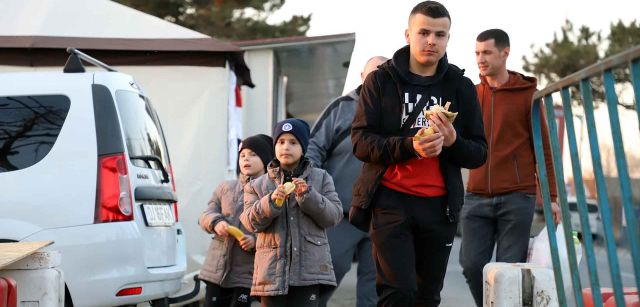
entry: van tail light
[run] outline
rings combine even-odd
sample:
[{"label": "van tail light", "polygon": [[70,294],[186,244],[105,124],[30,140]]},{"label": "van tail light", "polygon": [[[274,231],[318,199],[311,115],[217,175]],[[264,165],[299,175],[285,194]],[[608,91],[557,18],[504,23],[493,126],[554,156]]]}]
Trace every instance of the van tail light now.
[{"label": "van tail light", "polygon": [[142,287],[130,287],[132,288],[127,288],[119,290],[116,294],[116,296],[123,296],[140,295],[142,292]]},{"label": "van tail light", "polygon": [[98,162],[98,166],[96,200],[95,223],[99,223],[123,221],[129,221],[133,220],[132,200],[128,174],[126,158],[123,152],[112,155],[107,155],[99,157]]},{"label": "van tail light", "polygon": [[[175,181],[171,164],[169,164],[169,170],[171,178],[172,188],[174,193],[176,192]],[[175,222],[178,222],[178,202],[174,202],[173,204],[173,208],[174,212]]]}]

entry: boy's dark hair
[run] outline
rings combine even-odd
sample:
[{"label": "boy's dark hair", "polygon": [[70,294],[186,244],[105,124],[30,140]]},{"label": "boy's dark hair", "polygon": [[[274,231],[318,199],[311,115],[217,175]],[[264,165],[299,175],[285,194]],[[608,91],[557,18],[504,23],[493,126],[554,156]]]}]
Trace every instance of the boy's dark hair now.
[{"label": "boy's dark hair", "polygon": [[433,18],[440,18],[444,17],[448,18],[451,23],[451,18],[448,11],[445,6],[440,3],[436,1],[424,1],[414,6],[410,14],[410,17],[417,14],[421,14]]},{"label": "boy's dark hair", "polygon": [[510,42],[508,34],[504,31],[500,29],[490,29],[482,32],[478,35],[476,41],[479,42],[484,42],[488,40],[494,39],[495,46],[498,50],[502,50],[507,47],[510,47]]}]

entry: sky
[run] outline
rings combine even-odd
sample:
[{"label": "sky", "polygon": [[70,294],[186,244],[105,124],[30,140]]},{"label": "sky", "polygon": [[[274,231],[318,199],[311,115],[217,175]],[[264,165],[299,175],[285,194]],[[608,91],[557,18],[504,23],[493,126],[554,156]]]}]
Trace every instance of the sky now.
[{"label": "sky", "polygon": [[[451,35],[447,50],[449,61],[466,70],[466,75],[474,81],[478,82],[478,71],[475,61],[475,38],[479,32],[492,28],[501,28],[511,36],[511,53],[506,66],[512,70],[522,71],[522,55],[531,58],[534,51],[553,39],[554,32],[559,33],[565,19],[572,21],[575,27],[586,25],[593,30],[602,30],[603,37],[607,35],[610,24],[620,19],[627,24],[634,19],[640,22],[640,1],[624,0],[592,1],[566,0],[511,1],[503,0],[468,1],[441,1],[449,10],[452,20]],[[360,83],[359,74],[368,58],[375,55],[392,56],[394,51],[405,45],[404,32],[407,26],[407,19],[412,7],[420,1],[394,0],[324,0],[320,1],[300,0],[286,0],[285,4],[269,21],[276,22],[295,14],[312,14],[308,36],[327,35],[356,32],[356,42],[345,86],[345,92],[354,88]]]}]

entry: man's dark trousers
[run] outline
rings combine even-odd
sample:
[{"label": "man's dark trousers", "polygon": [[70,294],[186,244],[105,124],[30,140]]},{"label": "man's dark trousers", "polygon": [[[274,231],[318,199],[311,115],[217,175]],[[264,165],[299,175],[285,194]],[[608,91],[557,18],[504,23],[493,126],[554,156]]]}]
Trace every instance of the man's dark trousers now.
[{"label": "man's dark trousers", "polygon": [[477,306],[482,306],[483,296],[483,268],[491,260],[494,248],[496,246],[496,262],[502,262],[513,263],[526,261],[531,226],[535,204],[535,194],[527,194],[515,192],[491,197],[485,197],[470,193],[465,196],[465,202],[461,212],[462,240],[459,259],[465,277]]},{"label": "man's dark trousers", "polygon": [[440,291],[442,290],[446,269],[456,230],[456,223],[449,221],[445,214],[447,197],[418,197],[394,191],[381,185],[377,190],[372,202],[373,210],[371,236],[377,271],[376,287],[379,299],[378,306],[438,306],[440,302]]}]

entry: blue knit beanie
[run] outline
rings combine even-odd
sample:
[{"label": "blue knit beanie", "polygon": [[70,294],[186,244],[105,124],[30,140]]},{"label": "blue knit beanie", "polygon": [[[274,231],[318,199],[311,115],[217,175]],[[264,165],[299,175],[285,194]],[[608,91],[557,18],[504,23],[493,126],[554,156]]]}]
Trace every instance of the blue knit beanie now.
[{"label": "blue knit beanie", "polygon": [[290,118],[281,121],[276,124],[273,130],[272,135],[273,139],[274,148],[281,134],[286,133],[292,133],[296,138],[301,145],[303,151],[303,155],[306,154],[307,147],[309,142],[310,134],[310,129],[308,124],[303,120],[296,118]]}]

